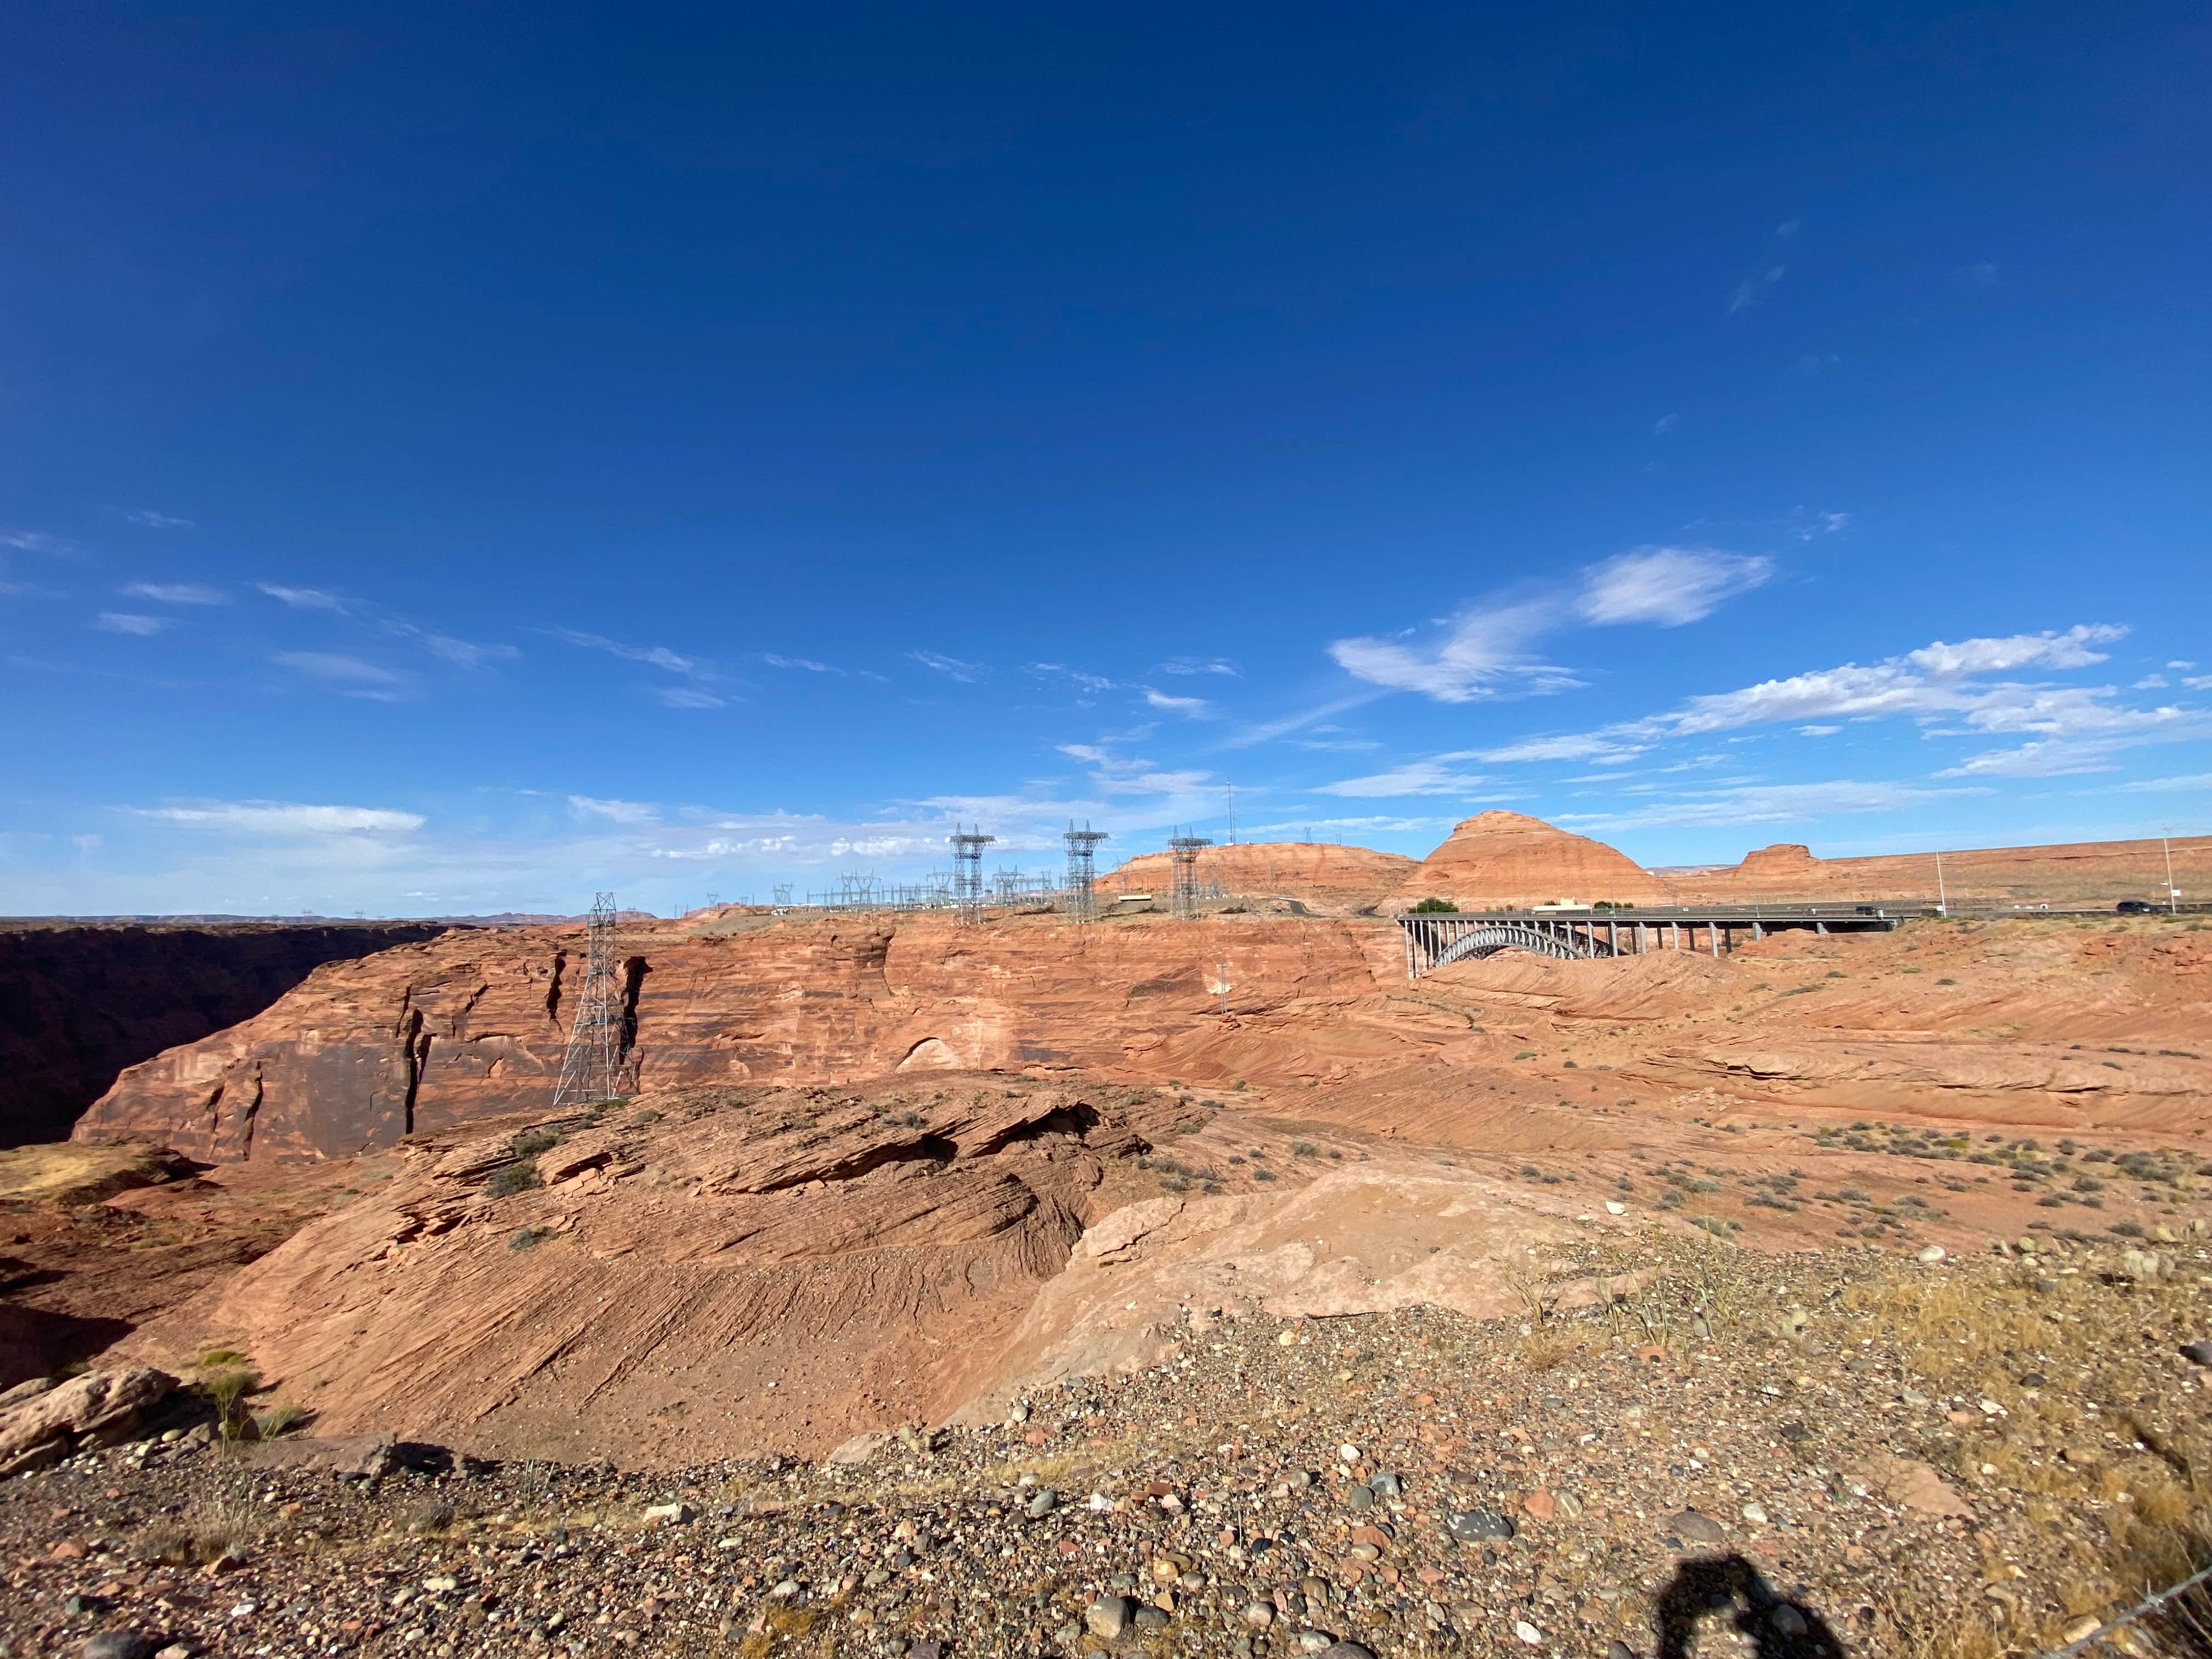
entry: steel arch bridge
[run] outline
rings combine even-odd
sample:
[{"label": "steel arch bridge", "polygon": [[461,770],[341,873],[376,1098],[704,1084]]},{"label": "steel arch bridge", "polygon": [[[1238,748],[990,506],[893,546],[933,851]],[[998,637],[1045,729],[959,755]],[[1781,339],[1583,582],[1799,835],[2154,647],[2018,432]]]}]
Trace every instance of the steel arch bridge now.
[{"label": "steel arch bridge", "polygon": [[1540,919],[1458,918],[1440,915],[1400,917],[1407,939],[1411,977],[1458,961],[1486,958],[1508,950],[1564,960],[1583,960],[1617,954],[1613,940],[1584,924]]}]

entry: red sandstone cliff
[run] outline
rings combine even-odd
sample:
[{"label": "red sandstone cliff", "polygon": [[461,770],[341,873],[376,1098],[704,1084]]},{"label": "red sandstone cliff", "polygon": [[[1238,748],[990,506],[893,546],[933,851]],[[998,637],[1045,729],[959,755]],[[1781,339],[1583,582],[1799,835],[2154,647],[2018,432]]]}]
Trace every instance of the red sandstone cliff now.
[{"label": "red sandstone cliff", "polygon": [[[1144,917],[1078,928],[1053,917],[1020,917],[966,930],[940,918],[790,917],[695,929],[674,921],[626,926],[621,947],[635,1018],[629,1067],[639,1090],[710,1083],[820,1083],[946,1068],[1112,1072],[1221,1017],[1218,986],[1224,967],[1238,1017],[1255,1017],[1304,998],[1363,996],[1376,986],[1365,938],[1378,924],[1233,915],[1189,924]],[[143,1134],[198,1158],[225,1161],[270,1156],[344,1157],[550,1097],[562,1054],[583,939],[574,927],[450,936],[322,969],[257,1018],[130,1068],[76,1125],[76,1139]]]}]

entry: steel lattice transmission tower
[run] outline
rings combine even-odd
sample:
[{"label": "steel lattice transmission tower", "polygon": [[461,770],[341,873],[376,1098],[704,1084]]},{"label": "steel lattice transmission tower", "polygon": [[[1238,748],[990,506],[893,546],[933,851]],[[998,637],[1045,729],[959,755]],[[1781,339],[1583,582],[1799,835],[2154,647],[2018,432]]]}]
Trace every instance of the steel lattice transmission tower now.
[{"label": "steel lattice transmission tower", "polygon": [[589,916],[586,974],[575,999],[569,1037],[553,1103],[555,1107],[595,1104],[617,1096],[617,1074],[620,1054],[619,993],[617,988],[615,963],[617,912],[614,893],[597,892]]},{"label": "steel lattice transmission tower", "polygon": [[949,840],[953,850],[954,864],[953,893],[957,921],[963,926],[979,925],[982,918],[984,883],[981,866],[982,848],[995,842],[996,836],[980,833],[980,825],[973,831],[958,830],[956,824],[956,832]]},{"label": "steel lattice transmission tower", "polygon": [[1198,887],[1196,870],[1198,851],[1213,844],[1210,838],[1191,836],[1172,836],[1169,842],[1172,860],[1171,913],[1178,918],[1193,919],[1197,915]]},{"label": "steel lattice transmission tower", "polygon": [[1078,923],[1087,923],[1097,919],[1097,904],[1094,886],[1094,858],[1096,845],[1109,837],[1109,833],[1091,830],[1087,820],[1081,830],[1075,828],[1071,818],[1065,837],[1067,850],[1066,882],[1068,915]]}]

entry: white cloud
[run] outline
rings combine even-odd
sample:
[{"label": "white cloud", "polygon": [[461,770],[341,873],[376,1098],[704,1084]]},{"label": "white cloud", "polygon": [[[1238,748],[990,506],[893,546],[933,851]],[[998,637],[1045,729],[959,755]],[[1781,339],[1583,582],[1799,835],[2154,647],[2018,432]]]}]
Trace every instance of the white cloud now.
[{"label": "white cloud", "polygon": [[277,653],[272,659],[280,665],[318,678],[340,684],[369,686],[398,686],[404,683],[398,674],[356,657],[337,653],[313,652],[289,652]]},{"label": "white cloud", "polygon": [[2101,786],[2097,793],[2173,793],[2212,790],[2212,773],[2199,774],[2139,781],[2121,784]]},{"label": "white cloud", "polygon": [[1834,734],[1843,730],[1839,725],[1808,725],[1799,727],[1799,735],[1809,738],[1819,738]]},{"label": "white cloud", "polygon": [[264,582],[257,582],[252,585],[264,594],[294,609],[309,611],[343,612],[349,609],[347,602],[338,596],[319,589],[290,586]]},{"label": "white cloud", "polygon": [[974,684],[985,671],[982,665],[955,659],[933,651],[914,650],[906,653],[911,660],[960,683]]},{"label": "white cloud", "polygon": [[1478,751],[1474,757],[1490,763],[1595,760],[1604,765],[1632,760],[1644,752],[1644,744],[1625,742],[1614,737],[1593,733],[1540,738]]},{"label": "white cloud", "polygon": [[1157,672],[1170,674],[1185,676],[1204,674],[1241,678],[1241,669],[1228,659],[1179,657],[1160,664]]},{"label": "white cloud", "polygon": [[74,556],[78,550],[75,544],[63,538],[41,532],[15,528],[0,531],[0,546],[20,551],[60,556]]},{"label": "white cloud", "polygon": [[1748,784],[1691,793],[1618,812],[1559,815],[1559,823],[1581,830],[1613,831],[1650,827],[1731,826],[1742,823],[1806,821],[1836,813],[1899,811],[1948,797],[1985,793],[1981,788],[1937,789],[1888,782],[1862,782],[1846,780],[1801,784]]},{"label": "white cloud", "polygon": [[1586,570],[1577,608],[1584,620],[1596,626],[1647,622],[1663,627],[1680,626],[1703,619],[1728,599],[1765,583],[1774,571],[1772,560],[1701,547],[1644,546],[1627,550]]},{"label": "white cloud", "polygon": [[641,825],[655,823],[659,818],[658,809],[650,804],[614,799],[605,799],[573,794],[567,797],[572,812],[580,819],[598,819],[623,825]]},{"label": "white cloud", "polygon": [[1107,795],[1187,795],[1206,788],[1213,777],[1210,772],[1194,769],[1163,770],[1150,760],[1121,757],[1101,744],[1067,744],[1058,745],[1059,751],[1091,766],[1095,786]]},{"label": "white cloud", "polygon": [[1733,314],[1758,303],[1766,291],[1779,282],[1786,273],[1786,266],[1777,264],[1754,272],[1740,282],[1733,291],[1728,308],[1729,313]]},{"label": "white cloud", "polygon": [[[1547,738],[1480,751],[1478,757],[1491,763],[1631,757],[1656,743],[1770,724],[1825,725],[1902,716],[1922,721],[1930,736],[2027,733],[2045,741],[2021,750],[1976,757],[1947,775],[1989,774],[2045,775],[2053,765],[2075,770],[2094,758],[2087,744],[2106,749],[2196,734],[2206,717],[2182,708],[2132,708],[2118,704],[2113,687],[2068,687],[1977,678],[2027,668],[2065,670],[2096,665],[2108,655],[2097,648],[2122,638],[2127,630],[2110,624],[2082,624],[2063,630],[1942,642],[1867,665],[1850,664],[1691,699],[1665,713],[1584,733]],[[2072,740],[2077,746],[2061,754],[2052,740]]]},{"label": "white cloud", "polygon": [[170,625],[170,619],[132,613],[100,612],[94,625],[105,631],[139,636],[148,636],[159,633]]},{"label": "white cloud", "polygon": [[225,829],[276,835],[319,835],[413,832],[426,823],[421,815],[402,811],[349,806],[258,801],[210,801],[138,810],[139,816],[193,827]]},{"label": "white cloud", "polygon": [[2174,659],[2167,661],[2165,666],[2169,670],[2179,672],[2188,672],[2196,668],[2197,664],[2194,660]]},{"label": "white cloud", "polygon": [[726,698],[696,687],[662,687],[649,688],[649,695],[671,708],[702,710],[726,707]]},{"label": "white cloud", "polygon": [[846,671],[814,659],[784,656],[775,653],[763,653],[761,660],[769,666],[781,669],[799,670],[815,673],[844,675]]},{"label": "white cloud", "polygon": [[562,629],[539,630],[552,637],[580,647],[599,650],[623,659],[643,663],[679,675],[691,676],[700,674],[703,665],[665,646],[637,647],[587,632]]},{"label": "white cloud", "polygon": [[1440,702],[1462,703],[1507,692],[1541,695],[1573,689],[1583,684],[1570,671],[1542,660],[1529,647],[1559,623],[1562,607],[1554,598],[1546,597],[1470,607],[1442,623],[1442,633],[1412,645],[1406,642],[1411,633],[1391,639],[1364,637],[1334,641],[1328,649],[1336,663],[1357,678],[1389,689],[1416,691]]},{"label": "white cloud", "polygon": [[1317,793],[1346,798],[1377,799],[1431,795],[1465,795],[1477,791],[1491,781],[1482,775],[1453,770],[1453,763],[1474,757],[1471,751],[1455,751],[1425,760],[1408,763],[1382,773],[1340,781],[1319,787]]},{"label": "white cloud", "polygon": [[1212,718],[1213,711],[1212,704],[1206,699],[1192,696],[1179,696],[1169,695],[1150,687],[1141,688],[1147,704],[1152,708],[1178,714],[1188,718]]},{"label": "white cloud", "polygon": [[2168,689],[2170,683],[2163,675],[2154,673],[2145,676],[2132,683],[2131,689],[2141,690]]},{"label": "white cloud", "polygon": [[211,586],[187,583],[167,584],[133,582],[123,586],[118,591],[126,595],[171,605],[221,605],[231,603],[230,595]]},{"label": "white cloud", "polygon": [[2127,628],[2107,624],[2078,625],[2063,631],[1970,640],[1954,645],[1940,641],[1907,654],[1903,660],[1933,675],[1948,677],[2007,672],[2032,665],[2068,670],[2107,661],[2109,654],[2094,650],[2093,646],[2115,643],[2127,635]]},{"label": "white cloud", "polygon": [[155,529],[183,529],[194,527],[192,520],[146,509],[125,511],[123,515],[126,521],[139,526]]},{"label": "white cloud", "polygon": [[480,668],[491,660],[514,660],[521,653],[513,646],[501,643],[482,644],[398,623],[395,629],[414,637],[430,653],[453,665],[472,670]]},{"label": "white cloud", "polygon": [[1653,428],[1654,435],[1660,436],[1667,435],[1677,428],[1681,420],[1680,413],[1670,413],[1658,419]]}]

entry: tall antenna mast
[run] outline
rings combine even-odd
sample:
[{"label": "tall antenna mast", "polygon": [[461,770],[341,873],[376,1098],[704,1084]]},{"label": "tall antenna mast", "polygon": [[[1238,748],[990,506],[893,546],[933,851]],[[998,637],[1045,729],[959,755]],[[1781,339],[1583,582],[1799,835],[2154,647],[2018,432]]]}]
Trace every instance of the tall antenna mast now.
[{"label": "tall antenna mast", "polygon": [[555,1108],[596,1103],[617,1097],[617,1070],[620,1054],[614,968],[617,908],[613,892],[597,892],[588,920],[586,968],[572,1018],[569,1038],[553,1102]]},{"label": "tall antenna mast", "polygon": [[1237,845],[1237,834],[1234,800],[1234,789],[1233,781],[1226,782],[1228,812],[1228,842],[1231,846]]}]

